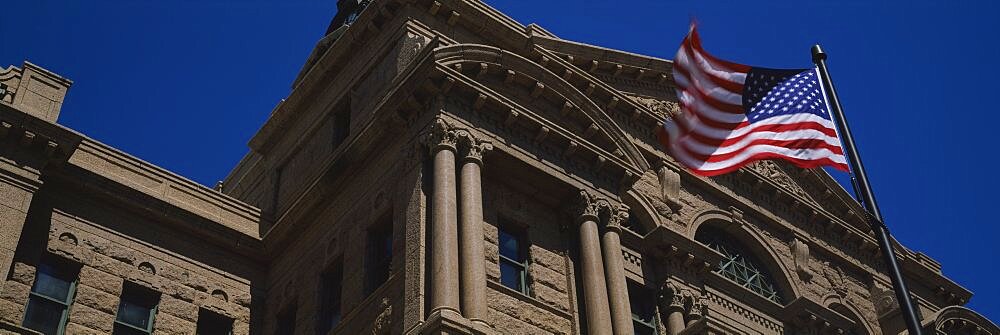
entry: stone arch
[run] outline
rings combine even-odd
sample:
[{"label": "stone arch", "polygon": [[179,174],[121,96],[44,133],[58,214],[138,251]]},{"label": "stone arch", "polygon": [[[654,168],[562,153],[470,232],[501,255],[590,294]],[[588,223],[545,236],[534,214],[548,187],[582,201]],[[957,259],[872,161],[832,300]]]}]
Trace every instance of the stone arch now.
[{"label": "stone arch", "polygon": [[592,120],[622,152],[625,160],[636,174],[650,169],[650,165],[635,144],[616,122],[599,106],[585,94],[564,79],[538,64],[517,54],[496,47],[476,44],[457,44],[436,49],[434,56],[435,61],[442,65],[448,66],[454,64],[466,62],[479,62],[495,65],[521,73],[531,77],[569,101]]},{"label": "stone arch", "polygon": [[709,209],[694,216],[694,220],[689,224],[688,237],[694,240],[698,231],[706,227],[721,231],[726,234],[728,238],[738,243],[749,251],[761,264],[772,278],[779,291],[779,294],[786,303],[791,301],[801,296],[800,290],[792,276],[792,272],[785,263],[781,261],[776,251],[759,232],[749,227],[737,214],[716,209]]},{"label": "stone arch", "polygon": [[978,313],[965,307],[956,305],[946,307],[940,310],[930,318],[934,319],[933,328],[941,334],[988,334],[995,335],[1000,334],[1000,328],[990,320]]},{"label": "stone arch", "polygon": [[642,231],[646,233],[659,226],[664,225],[661,218],[649,200],[645,196],[634,190],[629,190],[622,195],[621,198],[622,202],[630,208],[630,215],[634,215],[637,222],[641,225]]},{"label": "stone arch", "polygon": [[849,335],[868,335],[877,334],[868,322],[862,318],[862,313],[855,307],[851,304],[838,297],[837,301],[827,304],[828,308],[840,314],[855,323],[855,328],[853,329],[853,333],[846,333]]}]

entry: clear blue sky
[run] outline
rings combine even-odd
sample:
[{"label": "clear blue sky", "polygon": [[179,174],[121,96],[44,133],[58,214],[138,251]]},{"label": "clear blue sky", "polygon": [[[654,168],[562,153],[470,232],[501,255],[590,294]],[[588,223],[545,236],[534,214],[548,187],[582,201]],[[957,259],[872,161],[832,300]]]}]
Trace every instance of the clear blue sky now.
[{"label": "clear blue sky", "polygon": [[[945,274],[976,293],[970,305],[994,320],[1000,320],[1000,287],[996,286],[999,227],[992,212],[1000,182],[990,173],[999,151],[992,146],[994,102],[999,91],[995,61],[1000,59],[998,5],[985,1],[786,1],[759,3],[736,1],[487,1],[523,24],[536,22],[562,38],[671,59],[691,17],[697,17],[706,49],[720,57],[747,64],[771,67],[810,67],[809,46],[820,42],[830,55],[829,64],[890,228],[904,244],[943,262]],[[27,59],[74,80],[59,122],[122,150],[207,185],[222,179],[246,151],[246,144],[277,102],[289,93],[289,85],[335,12],[335,1],[186,0],[182,1],[40,1],[5,2],[0,15],[0,67]],[[834,171],[840,181],[847,176]]]}]

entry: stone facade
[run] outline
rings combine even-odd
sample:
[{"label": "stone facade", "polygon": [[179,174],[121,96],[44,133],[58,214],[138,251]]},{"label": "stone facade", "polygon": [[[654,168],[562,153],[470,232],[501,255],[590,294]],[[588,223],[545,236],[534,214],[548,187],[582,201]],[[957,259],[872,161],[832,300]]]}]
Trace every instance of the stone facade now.
[{"label": "stone facade", "polygon": [[[70,81],[30,63],[0,71],[0,268],[7,273],[0,287],[0,334],[36,334],[25,327],[43,287],[37,284],[57,272],[72,284],[58,327],[66,334],[104,334],[113,332],[135,289],[153,295],[150,331],[157,334],[202,334],[211,319],[236,334],[899,334],[905,332],[876,244],[857,203],[824,172],[765,160],[724,176],[703,179],[682,169],[660,150],[652,132],[661,120],[677,111],[668,61],[564,40],[535,25],[524,26],[477,0],[341,0],[339,12],[294,82],[292,91],[249,143],[250,151],[225,180],[211,190],[61,126],[57,117]],[[1000,334],[995,324],[963,306],[972,293],[942,275],[941,265],[926,255],[895,245],[929,334]],[[724,271],[736,261],[757,275],[748,279]]]}]

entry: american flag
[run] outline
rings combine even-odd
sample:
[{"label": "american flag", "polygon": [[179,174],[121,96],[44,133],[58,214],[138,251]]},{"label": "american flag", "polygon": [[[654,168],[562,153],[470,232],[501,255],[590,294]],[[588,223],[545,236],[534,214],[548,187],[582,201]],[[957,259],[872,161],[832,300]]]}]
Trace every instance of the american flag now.
[{"label": "american flag", "polygon": [[681,108],[680,114],[667,119],[658,131],[659,139],[675,159],[697,174],[707,176],[723,174],[737,169],[750,162],[766,159],[783,159],[805,169],[828,165],[843,171],[848,171],[845,157],[838,138],[817,69],[767,69],[737,64],[715,58],[704,51],[694,25],[676,55],[672,71]]}]

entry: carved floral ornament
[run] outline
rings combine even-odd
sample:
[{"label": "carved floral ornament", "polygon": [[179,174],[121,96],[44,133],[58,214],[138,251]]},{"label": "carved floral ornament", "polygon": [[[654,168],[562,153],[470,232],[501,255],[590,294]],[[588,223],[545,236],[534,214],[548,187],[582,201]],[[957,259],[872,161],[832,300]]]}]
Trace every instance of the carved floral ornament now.
[{"label": "carved floral ornament", "polygon": [[686,308],[688,318],[693,320],[701,318],[704,315],[707,308],[707,299],[701,292],[697,292],[680,286],[672,280],[668,279],[661,285],[659,297],[664,308],[669,312],[685,312]]},{"label": "carved floral ornament", "polygon": [[430,129],[424,136],[424,144],[428,146],[433,154],[440,150],[462,151],[463,156],[463,160],[469,161],[481,164],[485,153],[494,149],[491,141],[479,139],[466,129],[456,127],[450,123],[439,117],[435,119]]},{"label": "carved floral ornament", "polygon": [[595,195],[588,191],[584,190],[580,190],[576,213],[577,212],[579,216],[579,221],[598,221],[602,214],[607,214],[607,228],[616,229],[621,228],[623,223],[627,222],[629,215],[629,207],[623,204],[613,205],[608,199]]}]

